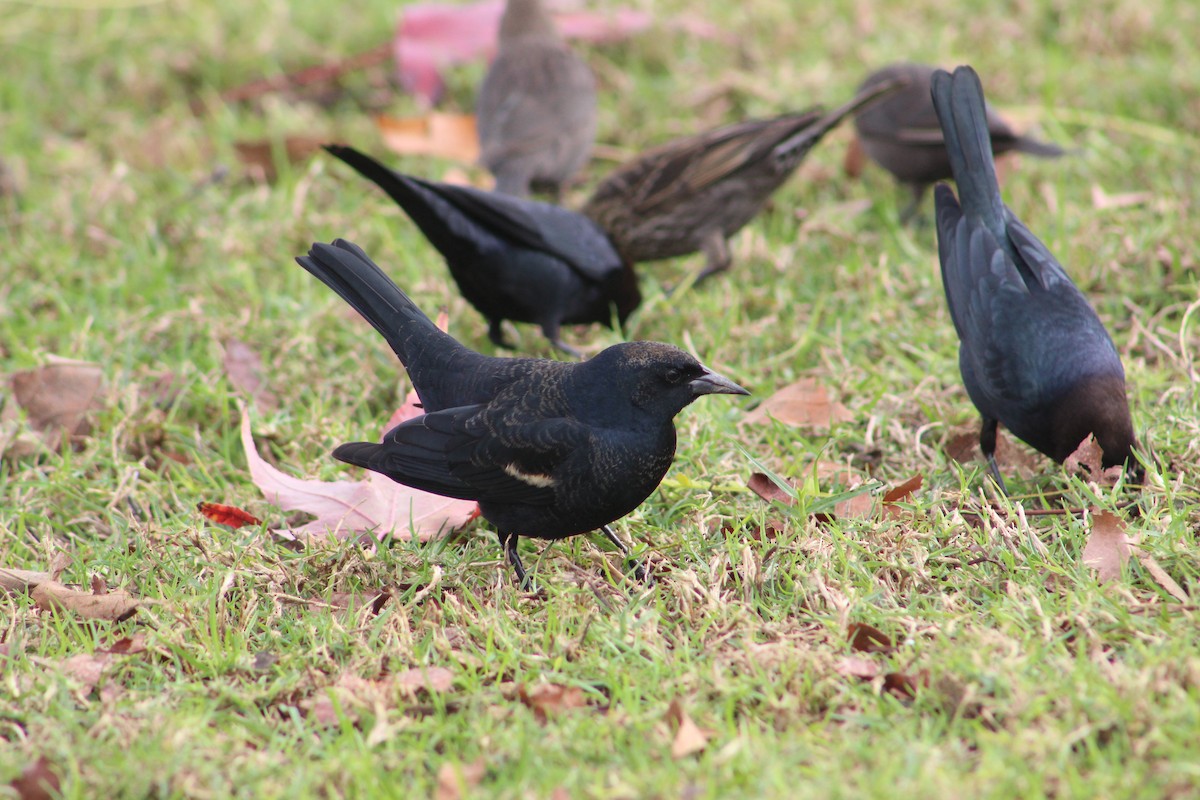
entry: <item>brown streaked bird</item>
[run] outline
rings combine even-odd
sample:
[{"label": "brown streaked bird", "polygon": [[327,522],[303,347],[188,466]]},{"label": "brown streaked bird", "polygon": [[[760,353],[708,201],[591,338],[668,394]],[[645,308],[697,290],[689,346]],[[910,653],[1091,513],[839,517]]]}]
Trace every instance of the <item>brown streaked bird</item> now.
[{"label": "brown streaked bird", "polygon": [[727,240],[757,215],[772,193],[791,176],[812,147],[847,115],[896,87],[885,84],[860,93],[847,104],[827,113],[818,108],[768,119],[747,120],[668,142],[619,167],[600,183],[582,211],[606,231],[620,253],[631,262],[653,261],[702,251],[706,260],[695,284],[731,267]]},{"label": "brown streaked bird", "polygon": [[545,190],[558,199],[564,186],[590,159],[597,124],[595,79],[589,67],[564,43],[539,0],[508,0],[500,25],[498,52],[486,75],[477,98],[476,111],[481,150],[480,162],[495,175],[497,191],[525,198],[532,188]]},{"label": "brown streaked bird", "polygon": [[[638,340],[612,345],[582,364],[527,358],[494,358],[472,351],[438,328],[359,247],[342,239],[329,245],[318,243],[297,262],[356,309],[387,341],[407,371],[425,413],[390,430],[380,442],[343,443],[332,452],[336,459],[378,472],[399,483],[449,497],[477,500],[482,516],[495,526],[504,554],[524,588],[530,584],[516,547],[520,535],[554,540],[599,530],[628,557],[628,549],[608,525],[636,509],[658,486],[674,459],[677,440],[673,417],[699,397],[711,394],[748,395],[747,391],[672,345]],[[645,572],[637,564],[634,575],[645,580]]]},{"label": "brown streaked bird", "polygon": [[941,124],[959,197],[944,183],[935,188],[937,236],[944,290],[960,342],[959,363],[966,390],[982,417],[980,444],[999,487],[1005,487],[994,457],[998,422],[1034,448],[1060,463],[1090,434],[1094,434],[1103,452],[1103,466],[1125,465],[1136,478],[1142,470],[1131,452],[1136,445],[1126,394],[1125,375],[1116,347],[1095,311],[1050,251],[1004,204],[995,173],[984,96],[979,76],[965,65],[951,75],[938,69],[932,77],[932,101]]},{"label": "brown streaked bird", "polygon": [[[901,81],[902,87],[856,114],[854,122],[857,136],[866,155],[912,192],[911,202],[900,212],[901,221],[907,221],[916,213],[928,187],[937,181],[950,179],[952,175],[950,158],[946,151],[945,142],[931,98],[931,77],[937,67],[906,62],[889,65],[869,75],[860,86],[860,92],[886,82]],[[989,105],[986,109],[988,131],[993,153],[999,155],[1013,151],[1044,157],[1058,157],[1066,152],[1060,147],[1018,134]]]}]

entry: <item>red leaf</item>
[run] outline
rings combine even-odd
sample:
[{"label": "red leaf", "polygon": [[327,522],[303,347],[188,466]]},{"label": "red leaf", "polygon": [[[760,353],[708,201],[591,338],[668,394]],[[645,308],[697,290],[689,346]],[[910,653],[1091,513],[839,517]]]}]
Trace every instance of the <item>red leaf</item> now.
[{"label": "red leaf", "polygon": [[861,652],[871,653],[890,652],[893,648],[891,639],[873,626],[861,623],[851,623],[848,627],[848,639],[853,650]]},{"label": "red leaf", "polygon": [[760,497],[769,502],[779,502],[785,505],[792,505],[796,501],[790,495],[766,474],[754,472],[747,482],[748,487]]},{"label": "red leaf", "polygon": [[227,526],[235,530],[247,525],[257,526],[262,524],[261,520],[241,509],[234,506],[204,502],[199,502],[196,509],[205,517],[215,523]]}]

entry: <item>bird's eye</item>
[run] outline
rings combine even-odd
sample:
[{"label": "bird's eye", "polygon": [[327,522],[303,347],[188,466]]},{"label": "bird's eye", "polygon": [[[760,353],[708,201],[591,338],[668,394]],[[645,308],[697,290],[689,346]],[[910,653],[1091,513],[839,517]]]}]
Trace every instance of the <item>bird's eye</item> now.
[{"label": "bird's eye", "polygon": [[683,376],[681,371],[674,368],[672,368],[667,370],[664,377],[667,382],[673,385],[677,384],[681,381]]}]

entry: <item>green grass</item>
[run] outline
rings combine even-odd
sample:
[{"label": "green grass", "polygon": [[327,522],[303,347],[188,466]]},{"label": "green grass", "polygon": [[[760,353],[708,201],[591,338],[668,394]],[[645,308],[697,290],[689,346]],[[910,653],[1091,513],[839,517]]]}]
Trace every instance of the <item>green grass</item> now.
[{"label": "green grass", "polygon": [[[683,344],[763,398],[800,376],[815,376],[854,416],[831,431],[739,426],[748,402],[710,397],[681,413],[678,461],[659,491],[616,527],[655,565],[655,588],[629,587],[610,554],[581,539],[526,546],[546,596],[518,594],[484,524],[448,542],[364,550],[354,543],[318,542],[296,553],[259,530],[210,527],[193,510],[199,500],[237,504],[285,526],[249,479],[238,439],[238,395],[222,370],[222,342],[240,338],[261,353],[280,408],[254,416],[259,443],[291,473],[339,480],[352,473],[327,455],[336,443],[376,432],[408,388],[386,345],[292,260],[314,241],[342,236],[362,244],[428,309],[449,307],[452,334],[487,353],[486,324],[455,292],[440,258],[384,196],[324,157],[288,167],[270,187],[244,180],[233,142],[298,133],[343,139],[382,154],[369,112],[413,113],[413,101],[388,89],[384,70],[349,75],[332,98],[273,96],[255,104],[224,106],[222,89],[365,50],[385,39],[395,22],[395,4],[373,1],[355,6],[161,2],[126,8],[4,6],[0,157],[20,191],[0,198],[0,370],[38,367],[52,354],[101,363],[108,391],[80,448],[0,461],[0,567],[42,569],[59,550],[73,556],[64,580],[85,585],[94,573],[146,601],[134,619],[116,625],[39,612],[25,594],[0,597],[0,785],[44,754],[57,766],[66,797],[430,796],[445,765],[485,764],[479,797],[824,797],[1188,797],[1199,791],[1200,653],[1195,604],[1174,601],[1135,558],[1106,586],[1081,561],[1088,527],[1076,517],[1027,516],[990,495],[979,464],[955,465],[942,448],[978,422],[957,374],[956,345],[937,275],[933,227],[898,227],[903,195],[875,168],[851,182],[840,173],[847,129],[822,143],[765,214],[733,239],[734,270],[701,289],[663,297],[699,259],[643,267],[646,301],[629,335]],[[1136,425],[1159,458],[1130,533],[1193,598],[1200,592],[1197,363],[1200,341],[1195,243],[1200,236],[1200,59],[1193,41],[1200,10],[1189,2],[1018,3],[671,3],[655,12],[705,17],[732,35],[729,45],[662,31],[586,52],[601,78],[601,142],[627,154],[708,123],[846,99],[869,68],[903,58],[975,65],[994,104],[1080,152],[1058,161],[1021,160],[1005,181],[1005,198],[1057,254],[1106,320],[1125,361]],[[926,480],[901,518],[814,521],[765,504],[742,487],[753,469],[742,448],[780,474],[803,480],[820,459],[894,486],[920,471]],[[924,681],[911,700],[841,673],[850,622],[870,623],[898,643],[894,653],[862,657]],[[412,693],[394,685],[336,694],[340,717],[329,725],[309,711],[345,675],[374,680],[415,667],[447,667],[450,690]],[[1128,496],[1090,487],[1039,457],[1009,480],[1017,492],[1062,491],[1071,505],[1116,509]],[[147,652],[113,657],[98,688],[88,692],[62,665],[139,632]],[[675,698],[711,737],[703,753],[672,760],[667,709]],[[544,682],[581,688],[586,705],[540,719],[517,695]],[[482,64],[451,70],[447,108],[469,110]],[[392,595],[377,615],[304,602],[383,590]],[[1130,207],[1096,209],[1092,189],[1153,196]],[[620,340],[615,332],[580,328],[567,339],[595,349]],[[452,164],[407,158],[404,169],[439,178]],[[524,350],[549,355],[536,329],[520,328]],[[571,203],[613,165],[597,159]],[[165,398],[152,387],[171,374],[181,391]],[[779,524],[776,539],[756,535],[768,519]]]}]

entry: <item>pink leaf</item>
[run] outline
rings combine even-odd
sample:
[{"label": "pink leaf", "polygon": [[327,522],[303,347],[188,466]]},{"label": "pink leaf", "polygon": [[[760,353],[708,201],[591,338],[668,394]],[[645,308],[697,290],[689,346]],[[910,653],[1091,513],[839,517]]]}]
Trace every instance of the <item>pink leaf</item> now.
[{"label": "pink leaf", "polygon": [[[368,472],[363,480],[330,482],[300,479],[277,470],[259,456],[252,437],[249,416],[243,408],[241,427],[241,437],[252,479],[270,502],[285,510],[297,510],[316,515],[316,519],[291,530],[276,532],[290,537],[321,536],[332,533],[342,538],[368,531],[381,538],[388,534],[403,540],[416,539],[425,541],[463,526],[477,514],[476,502],[444,497],[403,486],[378,473]],[[408,401],[393,418],[401,421],[423,413],[415,405],[415,394],[410,393]]]},{"label": "pink leaf", "polygon": [[[500,17],[503,11],[503,0],[484,0],[463,5],[448,5],[437,3],[422,3],[406,7],[401,16],[393,43],[393,51],[399,78],[404,88],[431,106],[438,101],[445,87],[441,71],[451,65],[468,63],[480,58],[491,59],[494,54]],[[647,13],[630,9],[617,9],[608,14],[584,11],[556,12],[555,17],[564,38],[600,42],[618,41],[649,27],[652,18]]]}]

